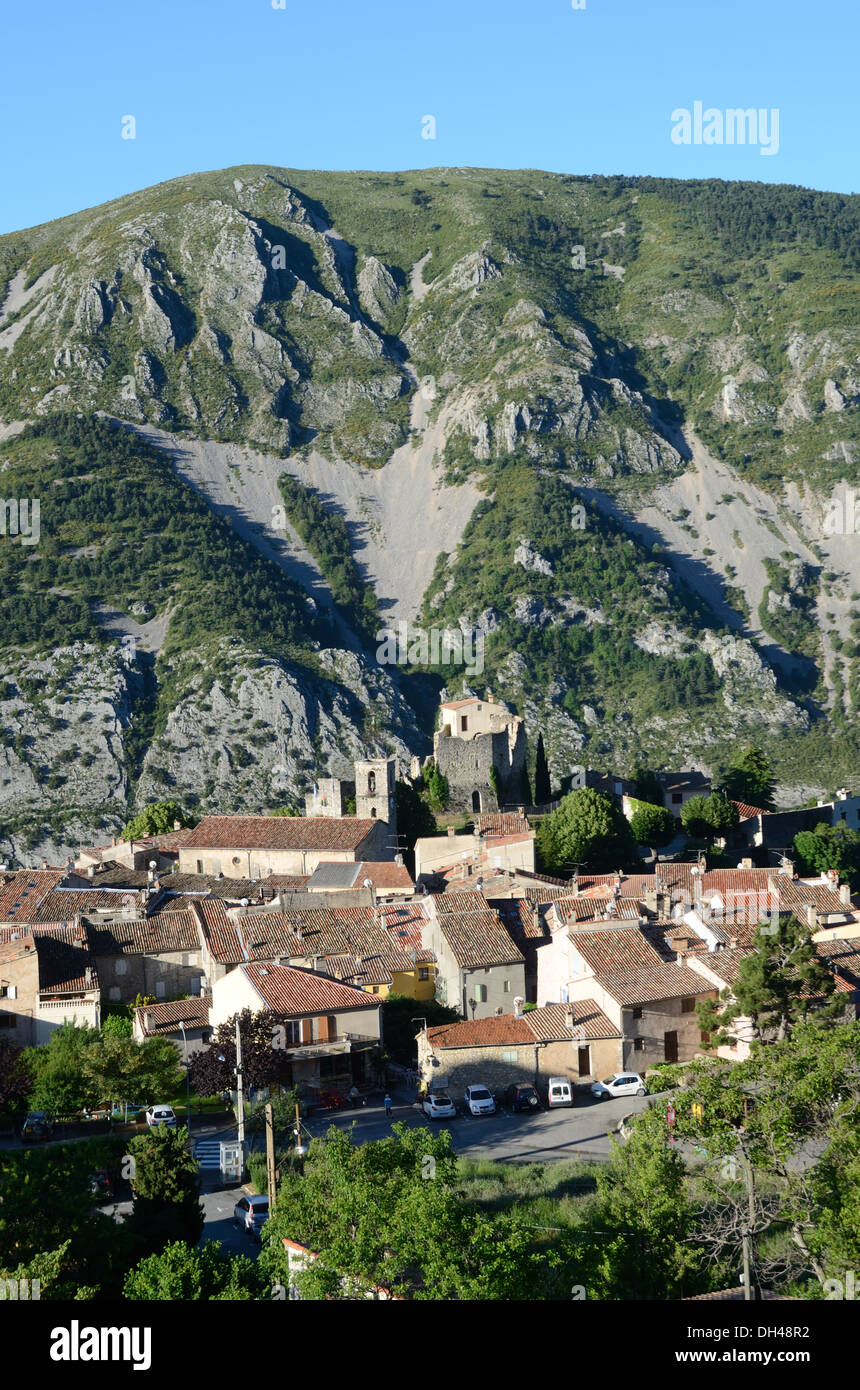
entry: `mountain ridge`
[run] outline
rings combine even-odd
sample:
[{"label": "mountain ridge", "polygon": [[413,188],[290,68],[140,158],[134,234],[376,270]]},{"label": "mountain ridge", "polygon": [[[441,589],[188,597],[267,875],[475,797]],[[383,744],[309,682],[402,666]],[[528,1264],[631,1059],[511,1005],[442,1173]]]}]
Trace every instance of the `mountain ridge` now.
[{"label": "mountain ridge", "polygon": [[[184,177],[0,240],[0,413],[5,421],[0,468],[27,487],[35,443],[10,429],[13,421],[109,415],[137,432],[142,454],[105,469],[150,467],[166,457],[177,481],[228,527],[223,545],[251,545],[292,594],[297,647],[279,650],[265,624],[220,632],[243,662],[278,662],[278,682],[317,680],[318,652],[334,652],[324,677],[344,692],[309,708],[281,700],[278,737],[255,750],[257,778],[193,769],[159,740],[169,726],[226,731],[221,762],[242,760],[239,709],[204,721],[160,650],[149,654],[160,728],[151,758],[200,809],[237,809],[240,794],[261,808],[273,801],[272,768],[281,766],[279,798],[300,799],[304,782],[360,748],[383,750],[389,710],[400,759],[427,752],[434,693],[462,685],[462,672],[385,669],[330,589],[347,558],[386,622],[403,618],[483,633],[488,656],[483,682],[525,714],[533,742],[541,727],[557,783],[581,760],[628,770],[636,760],[724,762],[733,739],[763,739],[790,796],[813,794],[856,772],[860,578],[853,533],[825,534],[825,507],[855,482],[860,451],[860,282],[850,229],[860,228],[860,199],[781,186],[562,176],[539,171],[439,170],[340,173],[243,166]],[[132,601],[152,606],[170,649],[181,585],[167,604],[140,572],[134,596],[65,556],[98,543],[97,515],[68,523],[48,509],[46,556],[97,613],[108,606],[133,638]],[[0,841],[36,835],[42,802],[13,758],[25,714],[0,702],[8,770],[0,775]],[[6,665],[32,660],[55,642],[35,571],[9,537],[0,542],[6,587],[3,611],[28,602],[37,616],[29,643],[4,639]],[[352,556],[314,552],[314,527],[300,539],[278,483],[284,472],[307,500],[306,515],[342,517]],[[117,817],[156,791],[143,756],[121,793]],[[272,718],[271,691],[245,695],[257,721]],[[187,668],[219,662],[203,637]],[[337,712],[330,735],[314,735],[326,703]],[[570,524],[569,508],[581,505],[588,522],[581,536]],[[372,730],[350,703],[369,696]],[[136,697],[120,718],[138,722]],[[35,471],[52,484],[47,456]],[[116,448],[105,434],[99,459]]]}]

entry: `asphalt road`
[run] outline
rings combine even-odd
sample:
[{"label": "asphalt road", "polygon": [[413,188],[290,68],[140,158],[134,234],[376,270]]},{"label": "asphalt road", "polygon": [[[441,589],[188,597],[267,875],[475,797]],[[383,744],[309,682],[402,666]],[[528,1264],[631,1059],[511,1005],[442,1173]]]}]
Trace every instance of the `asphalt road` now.
[{"label": "asphalt road", "polygon": [[392,1093],[393,1108],[390,1122],[386,1117],[383,1106],[376,1102],[358,1109],[317,1116],[305,1123],[305,1130],[314,1137],[323,1135],[331,1125],[346,1129],[353,1125],[356,1141],[363,1142],[379,1139],[390,1133],[392,1123],[402,1121],[410,1127],[446,1128],[450,1131],[454,1150],[463,1157],[499,1160],[546,1162],[579,1158],[606,1161],[610,1153],[610,1133],[615,1131],[623,1115],[642,1111],[653,1097],[628,1097],[604,1101],[578,1099],[574,1107],[542,1111],[536,1115],[510,1113],[502,1109],[492,1116],[478,1117],[460,1115],[454,1120],[430,1121],[405,1091]]}]

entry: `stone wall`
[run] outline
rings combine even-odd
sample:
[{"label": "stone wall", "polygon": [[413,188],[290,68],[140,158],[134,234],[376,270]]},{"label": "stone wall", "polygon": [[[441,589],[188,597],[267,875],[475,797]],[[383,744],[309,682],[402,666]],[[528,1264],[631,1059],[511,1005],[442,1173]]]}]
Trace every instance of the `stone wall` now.
[{"label": "stone wall", "polygon": [[[620,1039],[600,1040],[584,1043],[563,1041],[496,1046],[434,1049],[428,1048],[423,1032],[419,1037],[419,1067],[422,1077],[438,1087],[445,1085],[454,1100],[461,1100],[467,1085],[483,1083],[496,1094],[511,1084],[535,1084],[544,1090],[550,1076],[565,1076],[581,1088],[622,1068]],[[587,1072],[579,1071],[579,1048],[587,1046],[589,1050]]]},{"label": "stone wall", "polygon": [[186,952],[174,952],[159,954],[96,956],[96,964],[103,1002],[133,1003],[138,994],[154,996],[157,1002],[172,999],[184,994],[196,995],[201,993],[200,979],[205,975],[201,950]]},{"label": "stone wall", "polygon": [[[470,739],[436,734],[434,742],[434,755],[438,769],[448,780],[452,807],[470,812],[491,812],[501,808],[492,784],[491,772],[495,769],[500,787],[502,804],[508,805],[522,802],[522,776],[526,766],[526,737],[522,722],[517,720],[501,732],[482,734]],[[475,792],[480,798],[480,805],[473,800]]]}]

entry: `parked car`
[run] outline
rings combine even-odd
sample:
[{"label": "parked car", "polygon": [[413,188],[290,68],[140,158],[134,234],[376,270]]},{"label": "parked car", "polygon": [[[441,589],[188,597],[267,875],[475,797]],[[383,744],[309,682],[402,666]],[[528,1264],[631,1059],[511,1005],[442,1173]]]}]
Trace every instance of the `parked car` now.
[{"label": "parked car", "polygon": [[473,1085],[466,1088],[464,1099],[468,1113],[476,1116],[495,1113],[495,1102],[492,1094],[485,1085]]},{"label": "parked car", "polygon": [[607,1100],[614,1097],[633,1095],[644,1096],[649,1092],[641,1075],[627,1072],[614,1074],[603,1081],[593,1083],[590,1089],[593,1095],[600,1100]]},{"label": "parked car", "polygon": [[163,1104],[158,1104],[149,1107],[146,1111],[146,1122],[149,1127],[155,1127],[162,1125],[172,1128],[178,1127],[175,1114],[171,1107]]},{"label": "parked car", "polygon": [[560,1076],[552,1076],[549,1078],[547,1103],[549,1108],[566,1107],[572,1107],[574,1103],[573,1088],[568,1077]]},{"label": "parked car", "polygon": [[430,1092],[423,1100],[422,1107],[424,1114],[431,1119],[446,1119],[455,1118],[457,1114],[456,1108],[448,1095],[443,1093],[434,1093]]},{"label": "parked car", "polygon": [[504,1099],[505,1104],[512,1112],[521,1113],[535,1113],[541,1108],[539,1096],[534,1086],[530,1085],[510,1084],[505,1092]]},{"label": "parked car", "polygon": [[269,1203],[268,1196],[264,1194],[257,1194],[248,1196],[244,1196],[234,1205],[233,1221],[256,1239],[260,1239],[262,1228],[269,1217]]},{"label": "parked car", "polygon": [[112,1110],[111,1114],[113,1119],[126,1120],[132,1122],[136,1122],[143,1118],[147,1107],[143,1104],[129,1103],[117,1104]]},{"label": "parked car", "polygon": [[27,1143],[46,1141],[50,1138],[53,1131],[53,1124],[46,1112],[35,1111],[29,1113],[22,1124],[20,1133],[22,1142]]}]

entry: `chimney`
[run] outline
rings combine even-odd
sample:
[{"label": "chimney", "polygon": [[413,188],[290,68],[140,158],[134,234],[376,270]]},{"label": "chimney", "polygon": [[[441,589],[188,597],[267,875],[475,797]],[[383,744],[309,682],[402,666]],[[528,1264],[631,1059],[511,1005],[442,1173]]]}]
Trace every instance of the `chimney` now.
[{"label": "chimney", "polygon": [[814,930],[817,923],[815,906],[811,904],[806,904],[806,913],[807,923],[810,928]]},{"label": "chimney", "polygon": [[41,863],[41,867],[44,872],[48,869],[48,863],[47,858],[43,857]]},{"label": "chimney", "polygon": [[742,858],[742,859],[738,867],[741,869],[750,870],[753,868],[753,862],[751,858]]},{"label": "chimney", "polygon": [[513,999],[514,1018],[518,1019],[523,1017],[523,1010],[524,998],[518,996]]},{"label": "chimney", "polygon": [[95,876],[95,865],[91,864],[87,866],[86,872],[88,879],[92,880]]},{"label": "chimney", "polygon": [[846,883],[839,885],[839,895],[841,903],[846,906],[851,906],[851,892],[849,883]]},{"label": "chimney", "polygon": [[453,840],[454,836],[454,829],[453,825],[448,825],[448,833],[449,837]]},{"label": "chimney", "polygon": [[144,1032],[148,1034],[154,1032],[155,1025],[154,1022],[154,1018],[151,1012],[147,1010],[144,1013],[143,1024],[144,1022]]},{"label": "chimney", "polygon": [[395,863],[400,866],[403,866],[404,858],[402,853],[395,853]]},{"label": "chimney", "polygon": [[173,830],[178,831],[182,828],[179,820],[175,819],[173,823]]}]

